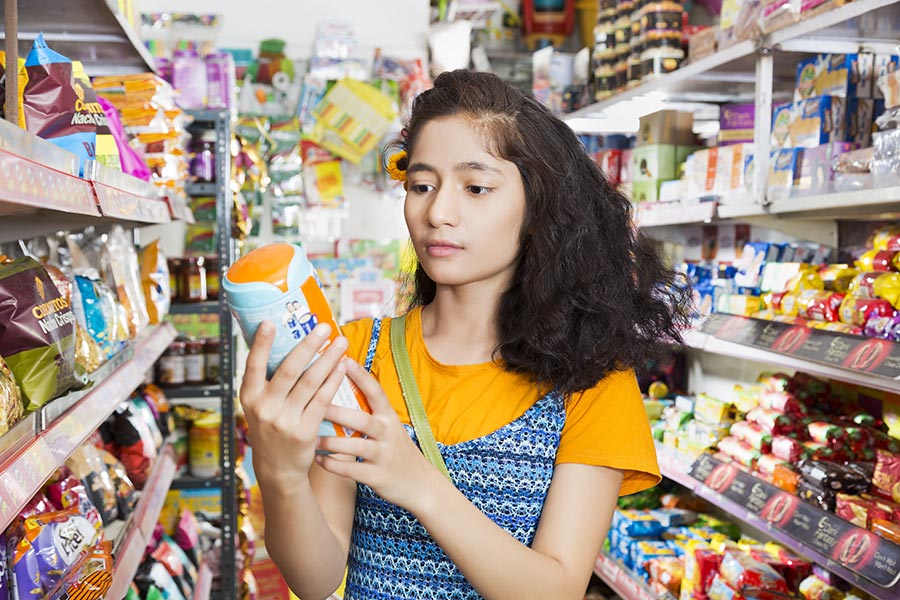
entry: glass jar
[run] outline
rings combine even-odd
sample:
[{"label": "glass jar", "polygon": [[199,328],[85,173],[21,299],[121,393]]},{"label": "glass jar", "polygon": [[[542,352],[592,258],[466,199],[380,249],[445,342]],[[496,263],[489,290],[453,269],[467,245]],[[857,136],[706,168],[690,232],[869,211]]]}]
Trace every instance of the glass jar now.
[{"label": "glass jar", "polygon": [[168,258],[167,263],[169,271],[169,278],[170,294],[172,302],[179,302],[182,300],[183,294],[181,287],[181,277],[184,260],[181,258]]},{"label": "glass jar", "polygon": [[181,283],[182,287],[181,298],[182,302],[200,302],[208,299],[205,263],[204,257],[189,257],[184,259],[182,271]]},{"label": "glass jar", "polygon": [[191,174],[197,181],[204,182],[216,182],[216,131],[212,130],[208,130],[203,132],[199,139],[195,138],[192,144],[194,156],[191,162]]},{"label": "glass jar", "polygon": [[219,353],[221,343],[219,338],[206,338],[204,346],[205,372],[206,382],[210,384],[218,384],[220,380],[221,358]]},{"label": "glass jar", "polygon": [[218,256],[205,256],[206,281],[207,297],[211,300],[219,299],[220,283],[220,262]]},{"label": "glass jar", "polygon": [[188,384],[202,384],[205,380],[205,367],[204,344],[203,340],[191,340],[186,343],[184,360],[185,366],[185,382]]},{"label": "glass jar", "polygon": [[220,475],[220,433],[222,422],[221,414],[215,413],[194,421],[189,431],[189,463],[191,476],[202,478],[211,478]]},{"label": "glass jar", "polygon": [[170,344],[159,360],[158,369],[158,382],[164,386],[170,386],[183,385],[185,382],[186,370],[185,360],[186,348],[186,343],[177,341]]},{"label": "glass jar", "polygon": [[206,107],[207,91],[207,83],[206,64],[196,51],[192,49],[181,49],[175,51],[172,66],[172,86],[179,91],[178,105],[184,109],[202,109]]}]

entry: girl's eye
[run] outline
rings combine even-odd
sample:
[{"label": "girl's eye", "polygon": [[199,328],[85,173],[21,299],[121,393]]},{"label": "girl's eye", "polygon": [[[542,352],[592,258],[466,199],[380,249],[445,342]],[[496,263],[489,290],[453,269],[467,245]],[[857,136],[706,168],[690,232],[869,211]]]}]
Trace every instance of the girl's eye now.
[{"label": "girl's eye", "polygon": [[474,195],[485,195],[493,191],[493,189],[485,186],[473,185],[469,185],[471,186],[467,186],[467,190]]},{"label": "girl's eye", "polygon": [[428,192],[434,187],[427,184],[416,184],[409,187],[409,191],[418,194],[423,194]]}]

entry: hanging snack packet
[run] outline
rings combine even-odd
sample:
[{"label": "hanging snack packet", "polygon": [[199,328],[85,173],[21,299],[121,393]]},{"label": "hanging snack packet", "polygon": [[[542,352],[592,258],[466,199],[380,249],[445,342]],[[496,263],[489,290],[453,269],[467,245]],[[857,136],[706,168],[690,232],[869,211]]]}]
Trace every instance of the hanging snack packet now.
[{"label": "hanging snack packet", "polygon": [[6,362],[20,386],[27,412],[32,412],[76,385],[74,365],[75,318],[69,303],[62,297],[45,269],[33,258],[23,258],[0,265],[0,355]]},{"label": "hanging snack packet", "polygon": [[5,362],[0,357],[0,435],[4,434],[22,418],[24,414],[21,395],[19,388],[11,372]]},{"label": "hanging snack packet", "polygon": [[146,328],[150,321],[145,300],[141,290],[140,267],[136,251],[122,227],[116,224],[109,233],[100,256],[101,273],[110,286],[114,289],[120,304],[124,307],[127,317],[129,337],[133,339]]},{"label": "hanging snack packet", "polygon": [[83,555],[82,560],[64,575],[62,579],[52,591],[47,596],[48,600],[100,600],[105,598],[112,584],[114,563],[112,555],[112,542],[105,541],[98,544],[87,554]]},{"label": "hanging snack packet", "polygon": [[86,160],[96,160],[96,132],[101,120],[105,125],[106,117],[98,103],[86,101],[85,90],[80,83],[74,81],[72,62],[66,57],[50,49],[40,33],[25,61],[28,80],[24,90],[23,110],[27,130],[78,156],[83,169]]},{"label": "hanging snack packet", "polygon": [[81,62],[73,60],[72,67],[75,89],[81,103],[76,102],[76,109],[80,106],[91,116],[96,128],[95,160],[107,167],[120,171],[121,167],[120,155],[118,147],[109,127],[107,116],[87,75]]},{"label": "hanging snack packet", "polygon": [[[27,72],[25,68],[25,59],[20,57],[18,60],[19,65],[18,74],[18,93],[17,97],[18,111],[18,119],[16,124],[21,128],[25,130],[25,124],[23,106],[23,95],[28,79]],[[5,98],[5,83],[7,76],[6,59],[6,55],[5,51],[0,51],[0,92]],[[0,100],[0,107],[3,108],[1,116],[9,121],[13,121],[4,103]]]},{"label": "hanging snack packet", "polygon": [[169,312],[171,295],[169,272],[167,261],[160,247],[159,240],[155,240],[141,250],[140,258],[141,262],[141,282],[151,325],[160,323]]}]

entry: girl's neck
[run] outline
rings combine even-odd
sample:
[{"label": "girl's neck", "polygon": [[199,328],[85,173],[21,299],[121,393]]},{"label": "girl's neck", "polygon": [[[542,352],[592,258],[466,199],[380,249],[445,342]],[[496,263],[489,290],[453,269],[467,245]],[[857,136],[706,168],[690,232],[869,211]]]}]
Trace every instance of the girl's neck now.
[{"label": "girl's neck", "polygon": [[494,291],[438,286],[434,301],[422,309],[422,328],[424,341],[431,355],[439,362],[450,365],[478,364],[493,361],[493,352],[498,342],[496,319],[500,296]]}]

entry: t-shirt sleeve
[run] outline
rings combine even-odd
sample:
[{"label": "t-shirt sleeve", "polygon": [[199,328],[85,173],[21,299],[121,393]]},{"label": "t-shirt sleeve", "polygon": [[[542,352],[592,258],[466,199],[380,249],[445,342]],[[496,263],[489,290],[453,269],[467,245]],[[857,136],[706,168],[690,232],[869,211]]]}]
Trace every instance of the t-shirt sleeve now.
[{"label": "t-shirt sleeve", "polygon": [[627,495],[655,486],[661,479],[649,422],[635,375],[631,370],[612,373],[602,380],[592,389],[573,395],[568,400],[566,408],[566,419],[556,460],[557,464],[574,463],[613,468],[625,472],[619,495]]},{"label": "t-shirt sleeve", "polygon": [[369,318],[364,318],[341,326],[341,334],[348,339],[348,345],[347,356],[357,361],[360,364],[364,366],[372,333],[373,319]]}]

